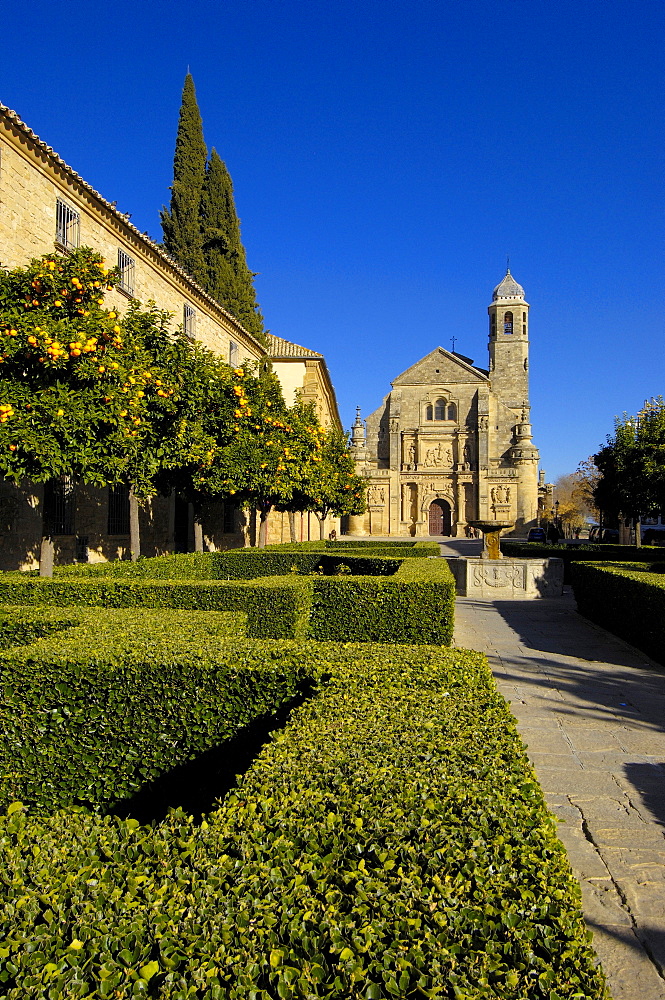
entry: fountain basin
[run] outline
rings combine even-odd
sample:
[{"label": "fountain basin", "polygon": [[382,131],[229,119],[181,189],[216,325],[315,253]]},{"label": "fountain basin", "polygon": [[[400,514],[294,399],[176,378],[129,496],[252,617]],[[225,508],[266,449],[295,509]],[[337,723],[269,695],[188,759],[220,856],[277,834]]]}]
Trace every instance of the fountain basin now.
[{"label": "fountain basin", "polygon": [[521,600],[562,596],[563,591],[564,563],[560,558],[535,559],[511,558],[503,557],[499,560],[480,557],[447,558],[456,581],[457,595],[496,600]]}]

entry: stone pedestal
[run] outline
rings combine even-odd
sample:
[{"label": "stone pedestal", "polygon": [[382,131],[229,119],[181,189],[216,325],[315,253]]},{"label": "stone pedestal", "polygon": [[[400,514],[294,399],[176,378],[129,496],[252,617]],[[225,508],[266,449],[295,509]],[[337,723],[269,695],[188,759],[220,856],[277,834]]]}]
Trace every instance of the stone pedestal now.
[{"label": "stone pedestal", "polygon": [[500,561],[475,557],[448,558],[450,567],[456,579],[457,595],[496,600],[516,599],[520,600],[561,596],[563,591],[564,564],[561,558],[537,559],[513,559],[504,557]]}]

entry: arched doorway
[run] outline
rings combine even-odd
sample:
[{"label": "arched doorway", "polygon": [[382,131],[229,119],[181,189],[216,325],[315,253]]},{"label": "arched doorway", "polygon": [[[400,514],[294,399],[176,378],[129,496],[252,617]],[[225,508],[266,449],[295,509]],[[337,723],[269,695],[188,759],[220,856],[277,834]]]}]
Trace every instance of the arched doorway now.
[{"label": "arched doorway", "polygon": [[429,534],[433,536],[436,535],[442,535],[449,536],[451,533],[451,507],[447,501],[440,499],[436,499],[431,504],[429,510]]}]

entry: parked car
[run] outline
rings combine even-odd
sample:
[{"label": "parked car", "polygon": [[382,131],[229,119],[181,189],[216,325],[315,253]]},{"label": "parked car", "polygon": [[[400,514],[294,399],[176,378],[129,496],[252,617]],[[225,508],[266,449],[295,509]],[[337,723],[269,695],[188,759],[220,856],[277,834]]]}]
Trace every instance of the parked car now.
[{"label": "parked car", "polygon": [[534,527],[529,530],[527,538],[527,542],[546,542],[547,539],[545,529],[538,527]]}]

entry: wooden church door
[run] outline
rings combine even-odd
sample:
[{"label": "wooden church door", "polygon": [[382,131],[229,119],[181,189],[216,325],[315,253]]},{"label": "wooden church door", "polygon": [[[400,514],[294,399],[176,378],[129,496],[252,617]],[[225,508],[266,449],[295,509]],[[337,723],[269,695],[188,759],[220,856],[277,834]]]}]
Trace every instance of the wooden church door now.
[{"label": "wooden church door", "polygon": [[449,504],[444,500],[436,499],[431,504],[429,510],[429,533],[431,536],[440,535],[450,535],[451,531],[451,509]]}]

